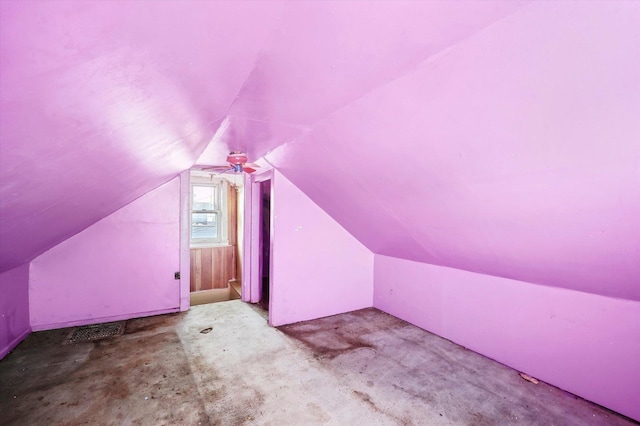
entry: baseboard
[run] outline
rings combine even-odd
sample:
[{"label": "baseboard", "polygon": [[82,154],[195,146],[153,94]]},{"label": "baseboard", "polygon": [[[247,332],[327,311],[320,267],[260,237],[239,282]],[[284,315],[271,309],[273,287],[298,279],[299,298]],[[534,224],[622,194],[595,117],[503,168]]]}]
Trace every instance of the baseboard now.
[{"label": "baseboard", "polygon": [[19,335],[15,338],[5,347],[1,349],[0,350],[0,360],[2,359],[10,352],[20,343],[32,332],[31,328],[28,328],[25,330]]},{"label": "baseboard", "polygon": [[90,318],[57,323],[32,325],[32,331],[40,331],[64,328],[86,325],[117,321],[146,317],[171,313],[179,312],[179,306],[174,308],[167,309],[145,312],[125,314],[96,318]]}]

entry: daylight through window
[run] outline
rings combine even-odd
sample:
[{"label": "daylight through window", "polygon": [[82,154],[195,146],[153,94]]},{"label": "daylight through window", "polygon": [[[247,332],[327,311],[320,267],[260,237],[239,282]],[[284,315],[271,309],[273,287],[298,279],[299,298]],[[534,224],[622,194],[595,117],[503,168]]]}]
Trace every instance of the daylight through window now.
[{"label": "daylight through window", "polygon": [[203,245],[224,243],[225,235],[224,229],[225,217],[223,205],[226,204],[224,185],[222,181],[209,183],[195,183],[191,185],[191,241],[192,245]]}]

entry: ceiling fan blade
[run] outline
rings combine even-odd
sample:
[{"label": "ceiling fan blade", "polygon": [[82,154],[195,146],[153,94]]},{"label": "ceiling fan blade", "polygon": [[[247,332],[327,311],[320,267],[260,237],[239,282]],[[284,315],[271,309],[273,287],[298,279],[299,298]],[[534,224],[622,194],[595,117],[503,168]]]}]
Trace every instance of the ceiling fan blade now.
[{"label": "ceiling fan blade", "polygon": [[220,165],[218,166],[214,166],[202,167],[201,170],[206,170],[221,171],[225,171],[233,168],[228,165]]},{"label": "ceiling fan blade", "polygon": [[243,171],[247,173],[253,173],[257,170],[255,168],[249,167],[247,167],[246,164],[243,168]]},{"label": "ceiling fan blade", "polygon": [[233,172],[234,170],[234,168],[227,168],[225,169],[220,171],[216,171],[212,174],[215,176],[218,176],[229,172]]}]

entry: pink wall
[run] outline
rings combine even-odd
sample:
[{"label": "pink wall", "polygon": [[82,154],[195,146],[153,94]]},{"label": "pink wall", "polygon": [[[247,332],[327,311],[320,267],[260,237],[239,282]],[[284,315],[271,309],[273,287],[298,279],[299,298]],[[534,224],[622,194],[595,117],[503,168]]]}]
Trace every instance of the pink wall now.
[{"label": "pink wall", "polygon": [[180,229],[179,222],[180,188],[179,177],[152,191],[36,258],[31,264],[29,291],[31,327],[35,330],[39,330],[177,311],[180,305],[180,281],[174,279],[174,273],[180,269],[179,255]]},{"label": "pink wall", "polygon": [[375,307],[509,366],[633,418],[640,420],[640,367],[640,302],[612,298],[575,291],[538,285],[379,255],[375,255],[374,300]]},{"label": "pink wall", "polygon": [[28,292],[29,270],[29,265],[26,264],[0,274],[0,360],[28,335],[31,331],[29,319],[29,296]]},{"label": "pink wall", "polygon": [[272,206],[274,213],[273,263],[270,320],[275,326],[327,316],[372,306],[373,288],[373,254],[280,173],[274,172],[274,188]]}]

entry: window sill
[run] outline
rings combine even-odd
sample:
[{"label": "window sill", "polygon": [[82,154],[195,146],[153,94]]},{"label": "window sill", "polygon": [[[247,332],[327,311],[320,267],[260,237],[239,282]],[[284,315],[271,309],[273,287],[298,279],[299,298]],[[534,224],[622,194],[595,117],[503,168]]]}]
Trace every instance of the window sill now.
[{"label": "window sill", "polygon": [[222,241],[224,242],[215,243],[209,242],[197,243],[193,243],[190,245],[190,249],[203,248],[225,247],[227,247],[231,246],[228,241]]}]

